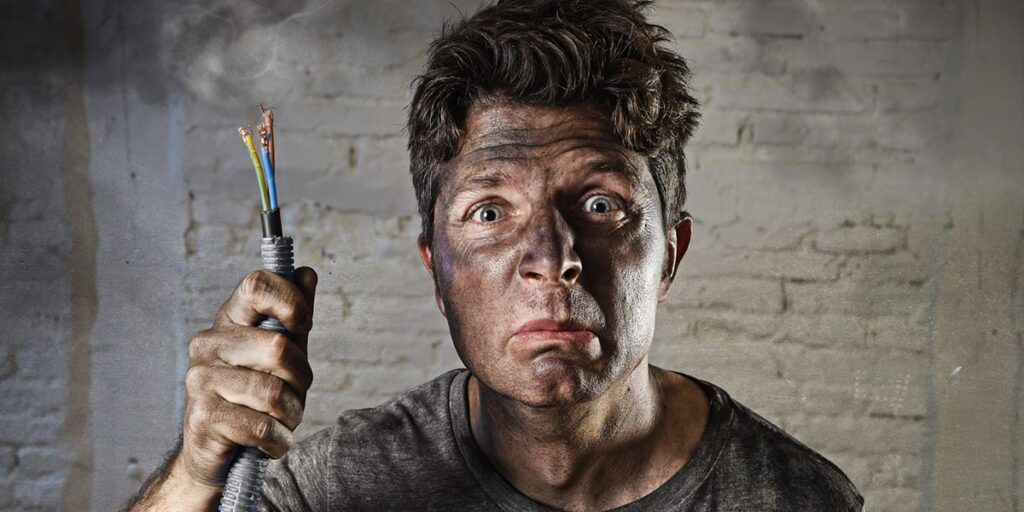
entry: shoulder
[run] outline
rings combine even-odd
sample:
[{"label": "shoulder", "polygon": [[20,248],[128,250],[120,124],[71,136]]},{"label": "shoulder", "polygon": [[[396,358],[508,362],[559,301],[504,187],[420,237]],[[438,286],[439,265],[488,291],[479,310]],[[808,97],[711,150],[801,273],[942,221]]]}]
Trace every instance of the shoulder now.
[{"label": "shoulder", "polygon": [[406,443],[420,444],[428,440],[449,437],[451,427],[448,400],[452,382],[463,370],[451,370],[430,381],[408,390],[375,407],[345,411],[338,418],[334,427],[337,442],[345,446],[345,450],[372,450],[376,448],[395,449],[397,444]]},{"label": "shoulder", "polygon": [[[451,383],[462,370],[452,370],[430,381],[402,393],[377,407],[347,410],[340,414],[334,424],[296,443],[284,458],[270,462],[264,487],[265,510],[311,510],[341,508],[374,509],[387,504],[375,500],[386,499],[389,493],[410,491],[406,487],[426,484],[414,477],[432,473],[445,474],[445,469],[457,467],[459,463],[450,424],[448,399]],[[446,485],[445,479],[437,478],[427,482],[432,485]]]},{"label": "shoulder", "polygon": [[728,439],[724,444],[715,473],[727,472],[730,480],[736,484],[747,486],[767,502],[799,504],[799,510],[828,510],[861,511],[863,506],[863,497],[842,470],[826,458],[739,402],[716,386],[704,382],[714,388],[719,397],[732,412]]}]

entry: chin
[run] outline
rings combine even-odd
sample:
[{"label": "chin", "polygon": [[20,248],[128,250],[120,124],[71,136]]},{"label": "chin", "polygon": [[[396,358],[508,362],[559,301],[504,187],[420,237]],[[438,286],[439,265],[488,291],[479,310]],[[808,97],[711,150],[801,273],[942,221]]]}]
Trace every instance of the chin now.
[{"label": "chin", "polygon": [[590,400],[600,395],[607,386],[600,385],[604,380],[600,374],[573,361],[558,357],[544,357],[532,362],[522,377],[528,381],[516,387],[522,392],[516,398],[521,402],[532,407],[556,407],[570,405]]}]

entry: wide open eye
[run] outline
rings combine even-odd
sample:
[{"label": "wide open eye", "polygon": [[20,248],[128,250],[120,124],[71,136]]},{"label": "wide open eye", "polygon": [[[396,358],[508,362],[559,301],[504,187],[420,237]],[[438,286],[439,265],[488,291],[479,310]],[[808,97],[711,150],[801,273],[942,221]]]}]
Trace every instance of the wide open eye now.
[{"label": "wide open eye", "polygon": [[584,208],[587,213],[595,213],[600,214],[609,213],[619,208],[618,207],[615,201],[607,196],[599,194],[589,197],[584,204]]},{"label": "wide open eye", "polygon": [[472,217],[475,221],[483,223],[489,223],[497,221],[505,215],[504,209],[502,207],[495,204],[487,204],[475,210]]}]

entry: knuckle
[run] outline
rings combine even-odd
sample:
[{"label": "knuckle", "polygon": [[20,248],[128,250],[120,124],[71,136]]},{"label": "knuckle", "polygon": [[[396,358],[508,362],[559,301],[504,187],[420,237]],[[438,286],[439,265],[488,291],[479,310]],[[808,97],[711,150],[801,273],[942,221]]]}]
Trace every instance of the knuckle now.
[{"label": "knuckle", "polygon": [[262,384],[264,396],[266,403],[272,406],[276,406],[280,404],[284,398],[285,390],[285,384],[283,380],[265,373],[264,383]]},{"label": "knuckle", "polygon": [[270,338],[269,343],[266,344],[266,349],[268,353],[269,362],[275,366],[279,366],[286,358],[289,351],[290,339],[285,335],[281,333],[276,333]]},{"label": "knuckle", "polygon": [[281,320],[286,323],[297,326],[297,329],[301,332],[305,332],[307,320],[303,309],[301,303],[295,300],[288,300],[287,303],[286,311]]},{"label": "knuckle", "polygon": [[301,421],[303,413],[303,406],[297,397],[290,393],[281,400],[278,407],[280,410],[283,421],[288,427],[292,429],[296,428]]},{"label": "knuckle", "polygon": [[267,287],[267,277],[264,270],[256,270],[245,275],[239,285],[239,291],[242,296],[250,299],[258,296],[265,292]]},{"label": "knuckle", "polygon": [[198,395],[204,387],[207,378],[206,373],[206,368],[199,365],[193,365],[188,368],[185,377],[185,386],[188,393],[193,396]]},{"label": "knuckle", "polygon": [[263,443],[270,441],[274,425],[274,420],[270,417],[262,414],[255,424],[253,434],[256,440]]},{"label": "knuckle", "polygon": [[300,364],[296,372],[297,377],[303,387],[302,391],[307,391],[311,388],[314,378],[314,376],[311,367],[306,359],[302,359]]},{"label": "knuckle", "polygon": [[292,418],[293,424],[297,427],[302,421],[304,417],[304,408],[299,400],[295,400],[293,404],[293,411],[290,417]]},{"label": "knuckle", "polygon": [[189,356],[190,360],[196,360],[203,354],[210,343],[210,339],[212,338],[212,333],[210,329],[197,332],[190,342],[188,348]]},{"label": "knuckle", "polygon": [[284,456],[290,450],[293,445],[293,436],[292,432],[286,429],[279,429],[281,431],[272,442],[271,449],[271,456],[276,459]]},{"label": "knuckle", "polygon": [[207,401],[197,401],[190,406],[187,424],[189,431],[194,434],[205,434],[211,427],[214,421],[214,409],[211,403]]}]

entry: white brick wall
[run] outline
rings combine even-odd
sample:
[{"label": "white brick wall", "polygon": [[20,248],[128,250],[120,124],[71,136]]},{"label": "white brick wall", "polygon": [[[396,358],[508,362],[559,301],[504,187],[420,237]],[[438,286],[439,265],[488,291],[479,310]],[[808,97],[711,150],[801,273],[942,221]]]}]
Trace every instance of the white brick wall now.
[{"label": "white brick wall", "polygon": [[[945,374],[936,373],[938,312],[953,245],[957,170],[949,162],[948,148],[961,137],[957,110],[970,29],[963,21],[973,3],[936,0],[780,0],[762,1],[667,0],[658,2],[655,19],[676,33],[678,50],[690,60],[705,118],[690,149],[689,210],[696,218],[694,239],[671,297],[660,309],[652,362],[710,380],[836,462],[864,492],[870,510],[917,510],[933,507],[941,457],[934,453]],[[137,117],[171,116],[176,141],[167,163],[186,192],[179,214],[182,282],[166,284],[181,293],[165,302],[180,309],[177,374],[184,371],[181,355],[191,332],[208,327],[218,306],[244,273],[258,265],[258,223],[251,167],[233,127],[250,117],[257,100],[277,107],[279,187],[287,232],[295,238],[298,263],[315,267],[321,273],[315,327],[309,345],[315,380],[300,438],[326,425],[344,408],[370,406],[459,364],[414,247],[419,228],[402,128],[410,78],[422,67],[425,46],[444,18],[476,9],[476,0],[412,2],[388,1],[284,5],[272,13],[226,12],[237,21],[229,27],[214,7],[189,6],[166,17],[162,54],[181,89]],[[71,257],[57,161],[65,114],[50,99],[62,86],[63,47],[57,46],[53,73],[5,71],[0,101],[13,127],[0,141],[5,156],[30,146],[38,157],[14,159],[0,196],[0,228],[7,264],[1,267],[5,325],[16,335],[0,349],[0,511],[56,509],[68,480],[64,418],[67,383],[70,295],[65,263]],[[104,459],[102,447],[120,438],[98,432],[95,475],[116,474],[130,487],[151,471],[159,458]],[[59,8],[49,15],[20,20],[8,28],[26,41],[62,40]],[[110,368],[91,375],[94,388],[114,381],[108,371],[138,372],[143,354],[122,362],[115,358],[119,340],[93,340]],[[167,389],[165,397],[148,397],[171,414],[180,414],[181,389]],[[92,488],[94,508],[109,509],[125,498]],[[102,157],[92,172],[117,182],[121,168]],[[122,206],[104,206],[112,218],[148,201],[137,196]],[[118,312],[139,299],[114,296],[104,310]],[[113,25],[88,20],[87,38],[99,37]],[[265,68],[252,59],[259,40],[272,56]],[[127,251],[149,255],[144,232]],[[164,172],[158,160],[132,172]],[[143,39],[129,23],[125,41]],[[108,113],[100,107],[89,115],[98,122]],[[969,510],[966,504],[949,502],[946,510]],[[144,348],[165,341],[130,340]],[[135,156],[158,151],[135,145]]]}]

